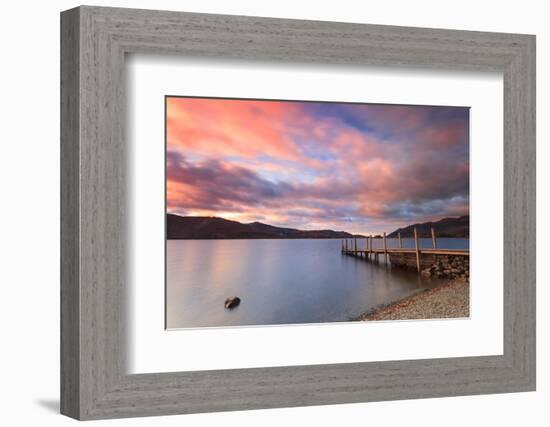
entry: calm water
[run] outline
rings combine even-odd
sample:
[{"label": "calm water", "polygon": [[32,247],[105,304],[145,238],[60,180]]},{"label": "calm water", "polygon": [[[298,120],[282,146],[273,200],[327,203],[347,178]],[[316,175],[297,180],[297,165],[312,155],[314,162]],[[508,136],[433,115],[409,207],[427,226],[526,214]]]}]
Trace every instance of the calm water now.
[{"label": "calm water", "polygon": [[[414,272],[370,263],[340,254],[341,241],[334,239],[255,240],[168,240],[167,245],[167,328],[183,328],[213,326],[258,325],[347,321],[377,306],[402,298],[439,283],[436,279],[424,278]],[[468,249],[468,239],[442,239],[437,240],[439,248]],[[224,300],[233,295],[241,298],[241,305],[232,311],[224,309]],[[431,239],[421,239],[421,247],[431,247]],[[404,240],[404,247],[414,247],[412,240]],[[389,238],[388,247],[397,247],[397,242]],[[365,246],[365,240],[357,242],[360,248]]]}]

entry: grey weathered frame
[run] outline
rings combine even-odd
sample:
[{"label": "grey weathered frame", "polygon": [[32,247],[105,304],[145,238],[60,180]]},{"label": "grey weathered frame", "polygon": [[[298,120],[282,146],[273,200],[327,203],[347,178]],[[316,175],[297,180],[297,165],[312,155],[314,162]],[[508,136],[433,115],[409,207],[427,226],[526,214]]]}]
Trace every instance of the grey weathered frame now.
[{"label": "grey weathered frame", "polygon": [[[535,389],[535,36],[477,32],[156,11],[92,7],[85,6],[62,12],[61,23],[61,413],[79,419],[91,419],[298,406],[474,394],[528,391]],[[125,371],[125,224],[124,55],[130,52],[165,53],[204,57],[256,59],[353,65],[377,65],[431,67],[458,70],[487,70],[504,72],[504,355],[495,356],[188,372],[127,375]]]}]

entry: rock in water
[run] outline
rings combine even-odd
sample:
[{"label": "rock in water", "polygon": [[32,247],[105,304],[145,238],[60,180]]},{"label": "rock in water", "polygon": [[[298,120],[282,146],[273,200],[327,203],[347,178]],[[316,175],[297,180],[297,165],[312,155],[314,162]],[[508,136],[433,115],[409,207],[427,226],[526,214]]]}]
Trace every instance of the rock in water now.
[{"label": "rock in water", "polygon": [[232,298],[228,298],[225,300],[224,307],[227,309],[232,309],[236,307],[240,304],[240,298],[238,297],[230,297]]}]

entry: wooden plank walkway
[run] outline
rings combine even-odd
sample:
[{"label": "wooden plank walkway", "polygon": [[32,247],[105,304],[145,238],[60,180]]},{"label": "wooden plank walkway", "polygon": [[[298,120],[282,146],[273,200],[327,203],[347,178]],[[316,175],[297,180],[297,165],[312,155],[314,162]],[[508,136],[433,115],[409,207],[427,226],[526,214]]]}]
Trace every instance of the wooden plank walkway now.
[{"label": "wooden plank walkway", "polygon": [[[362,256],[366,254],[405,253],[416,253],[416,250],[413,248],[387,248],[386,250],[382,248],[382,249],[362,250],[358,250],[350,249],[341,251],[346,254]],[[450,255],[469,256],[469,250],[453,249],[425,249],[419,249],[419,254],[434,255]]]},{"label": "wooden plank walkway", "polygon": [[[388,248],[386,234],[384,232],[382,237],[376,238],[372,236],[367,237],[364,249],[359,249],[357,238],[351,239],[351,243],[347,239],[342,241],[341,253],[342,254],[379,262],[379,256],[383,254],[386,264],[389,264],[389,257],[393,254],[414,254],[416,261],[416,268],[419,273],[421,270],[421,260],[423,256],[454,256],[469,257],[469,250],[437,248],[437,241],[435,232],[432,226],[431,230],[432,248],[420,248],[417,230],[414,229],[414,248],[403,248],[403,240],[399,232],[397,239],[399,247]],[[382,248],[374,248],[373,241],[378,241],[382,240]]]}]

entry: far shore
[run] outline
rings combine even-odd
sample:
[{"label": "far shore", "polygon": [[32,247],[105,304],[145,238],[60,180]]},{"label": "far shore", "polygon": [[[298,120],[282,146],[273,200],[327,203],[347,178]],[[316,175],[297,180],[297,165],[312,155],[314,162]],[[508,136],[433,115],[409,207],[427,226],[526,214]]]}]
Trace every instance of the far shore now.
[{"label": "far shore", "polygon": [[436,287],[429,289],[378,308],[369,311],[353,319],[361,321],[386,320],[400,320],[450,318],[462,318],[469,317],[469,279],[455,279]]}]

